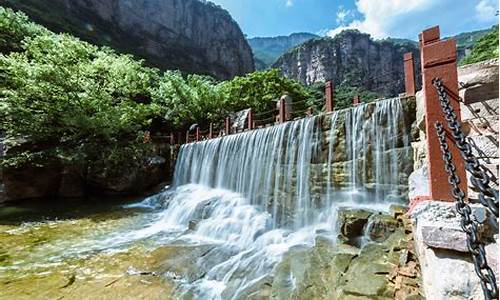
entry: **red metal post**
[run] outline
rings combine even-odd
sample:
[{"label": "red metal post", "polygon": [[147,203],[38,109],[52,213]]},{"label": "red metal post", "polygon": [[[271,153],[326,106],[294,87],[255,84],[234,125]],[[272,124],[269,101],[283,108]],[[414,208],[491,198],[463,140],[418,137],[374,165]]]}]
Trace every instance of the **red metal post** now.
[{"label": "red metal post", "polygon": [[[440,32],[438,26],[425,30],[420,35],[420,42],[422,62],[423,86],[423,90],[425,98],[425,116],[426,122],[429,181],[430,198],[433,200],[453,201],[450,186],[447,181],[448,176],[446,172],[436,131],[434,126],[437,121],[441,122],[444,126],[447,129],[446,121],[440,105],[438,94],[432,82],[433,78],[441,78],[449,96],[453,108],[460,122],[460,104],[458,100],[458,80],[456,58],[456,43],[454,39],[440,40]],[[457,174],[460,179],[460,187],[467,194],[467,181],[464,163],[461,157],[459,149],[456,147],[449,131],[450,130],[446,130],[447,136],[447,142],[450,148]]]},{"label": "red metal post", "polygon": [[356,106],[360,104],[360,99],[359,95],[357,95],[353,97],[353,106]]},{"label": "red metal post", "polygon": [[175,138],[173,133],[170,133],[170,138],[169,136],[170,140],[169,143],[171,144],[169,145],[174,145],[175,143]]},{"label": "red metal post", "polygon": [[286,112],[285,101],[284,99],[280,99],[279,102],[279,119],[280,123],[284,123],[286,120]]},{"label": "red metal post", "polygon": [[248,124],[248,129],[250,130],[254,129],[253,115],[253,111],[251,108],[249,111],[247,120]]},{"label": "red metal post", "polygon": [[199,142],[200,140],[200,128],[198,127],[196,127],[196,133],[195,138],[196,136],[196,142]]},{"label": "red metal post", "polygon": [[213,123],[210,123],[209,126],[209,139],[212,139],[213,137]]},{"label": "red metal post", "polygon": [[332,112],[334,109],[333,103],[334,97],[334,91],[333,82],[331,81],[327,81],[325,85],[325,90],[326,108],[326,112]]},{"label": "red metal post", "polygon": [[190,130],[186,131],[186,144],[189,143],[189,131]]},{"label": "red metal post", "polygon": [[415,74],[414,59],[412,51],[404,54],[404,63],[405,83],[405,87],[406,95],[409,96],[415,96],[416,91]]},{"label": "red metal post", "polygon": [[225,122],[225,134],[227,135],[231,134],[231,119],[230,117],[226,117]]}]

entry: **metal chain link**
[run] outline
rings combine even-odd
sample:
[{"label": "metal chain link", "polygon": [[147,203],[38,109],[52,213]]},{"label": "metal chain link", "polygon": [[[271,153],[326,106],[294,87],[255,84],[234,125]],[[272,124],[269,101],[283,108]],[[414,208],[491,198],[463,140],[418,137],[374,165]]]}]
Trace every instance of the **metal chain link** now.
[{"label": "metal chain link", "polygon": [[472,153],[472,147],[467,141],[459,123],[456,115],[451,105],[450,100],[442,81],[440,78],[435,78],[432,83],[436,88],[439,96],[440,104],[445,115],[445,118],[452,133],[453,138],[455,139],[456,145],[459,149],[462,157],[465,161],[467,170],[471,175],[471,183],[479,192],[479,202],[488,209],[498,218],[499,216],[498,210],[499,204],[499,192],[490,186],[491,179],[489,175],[484,171],[484,167],[480,164],[478,160]]},{"label": "metal chain link", "polygon": [[445,132],[443,126],[440,122],[436,122],[435,126],[440,144],[443,160],[445,164],[445,169],[449,176],[448,181],[452,187],[452,194],[456,202],[455,206],[457,211],[461,216],[461,227],[467,236],[467,245],[472,257],[476,273],[480,279],[485,299],[498,299],[498,290],[495,275],[492,269],[488,266],[484,247],[484,243],[480,240],[477,223],[472,220],[472,211],[470,207],[465,201],[465,194],[459,186],[460,180],[456,173],[456,167],[452,161],[452,156],[445,138]]}]

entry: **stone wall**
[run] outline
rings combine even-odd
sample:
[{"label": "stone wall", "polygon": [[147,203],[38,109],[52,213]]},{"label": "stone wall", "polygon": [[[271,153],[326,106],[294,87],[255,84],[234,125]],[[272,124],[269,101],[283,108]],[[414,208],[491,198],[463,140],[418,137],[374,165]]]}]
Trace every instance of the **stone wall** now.
[{"label": "stone wall", "polygon": [[[482,290],[466,245],[466,236],[460,226],[460,217],[456,212],[454,203],[445,203],[433,201],[426,201],[413,208],[412,216],[416,247],[421,265],[425,295],[427,299],[483,299]],[[460,86],[462,126],[469,142],[473,146],[474,154],[487,169],[498,188],[498,118],[499,114],[498,93],[498,60],[491,60],[458,68]],[[424,104],[421,90],[417,95],[417,120],[415,128],[416,138],[412,145],[414,152],[414,171],[409,177],[410,198],[422,195],[428,195],[428,183]],[[488,263],[496,273],[496,277],[498,282],[498,221],[479,204],[472,204],[473,214],[478,222],[482,238],[486,244],[486,252]],[[473,188],[468,173],[468,195],[470,201],[476,202],[477,193]],[[443,188],[450,188],[445,178],[443,178]]]}]

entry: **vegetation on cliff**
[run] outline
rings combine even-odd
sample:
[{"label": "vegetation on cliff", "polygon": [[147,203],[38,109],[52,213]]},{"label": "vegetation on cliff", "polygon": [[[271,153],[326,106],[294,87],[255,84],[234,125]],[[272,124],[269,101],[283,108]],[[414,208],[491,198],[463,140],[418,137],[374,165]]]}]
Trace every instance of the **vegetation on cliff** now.
[{"label": "vegetation on cliff", "polygon": [[6,138],[7,154],[2,160],[3,166],[18,166],[29,162],[43,165],[54,160],[73,163],[105,161],[120,164],[138,157],[147,145],[143,143],[145,132],[151,130],[154,124],[161,124],[165,131],[184,130],[195,122],[201,125],[222,120],[227,113],[249,107],[257,112],[267,110],[275,105],[272,100],[280,97],[285,90],[297,101],[309,99],[313,94],[307,89],[292,80],[281,77],[276,70],[255,73],[224,82],[217,82],[208,76],[192,75],[185,77],[178,71],[171,71],[161,74],[159,70],[145,66],[143,61],[135,60],[131,55],[120,55],[108,48],[99,48],[66,34],[55,34],[40,26],[30,22],[24,14],[0,7],[0,39],[2,46],[0,56],[0,131]]},{"label": "vegetation on cliff", "polygon": [[499,54],[499,30],[498,26],[494,26],[492,30],[487,34],[481,37],[474,46],[471,53],[460,62],[461,66],[462,65],[470,64],[494,58],[498,58]]}]

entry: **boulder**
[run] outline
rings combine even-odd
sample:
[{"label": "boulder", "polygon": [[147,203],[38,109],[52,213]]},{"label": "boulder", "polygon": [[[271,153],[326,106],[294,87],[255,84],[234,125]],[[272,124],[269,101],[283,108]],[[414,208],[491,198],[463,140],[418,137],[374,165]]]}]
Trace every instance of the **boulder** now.
[{"label": "boulder", "polygon": [[340,230],[341,236],[349,241],[353,241],[357,238],[361,237],[364,233],[364,229],[366,224],[367,224],[372,212],[364,210],[350,209],[340,209],[339,214]]},{"label": "boulder", "polygon": [[61,180],[61,167],[57,165],[47,167],[41,167],[29,166],[17,168],[5,168],[3,171],[3,181],[6,198],[9,200],[16,200],[34,198],[41,198],[45,197],[56,196],[58,191]]},{"label": "boulder", "polygon": [[167,176],[168,171],[166,165],[166,159],[159,156],[152,156],[144,159],[142,163],[138,164],[132,164],[126,167],[119,173],[105,169],[90,169],[87,178],[87,183],[93,193],[108,195],[121,195],[138,193],[153,187],[163,181],[164,181]]},{"label": "boulder", "polygon": [[400,225],[398,221],[389,215],[381,214],[374,214],[370,216],[370,217],[366,226],[365,232],[372,241],[378,242],[382,242],[386,240]]},{"label": "boulder", "polygon": [[460,89],[459,94],[466,104],[498,98],[499,92],[499,70],[498,59],[489,60],[464,66],[458,69],[458,77],[460,84]]}]

